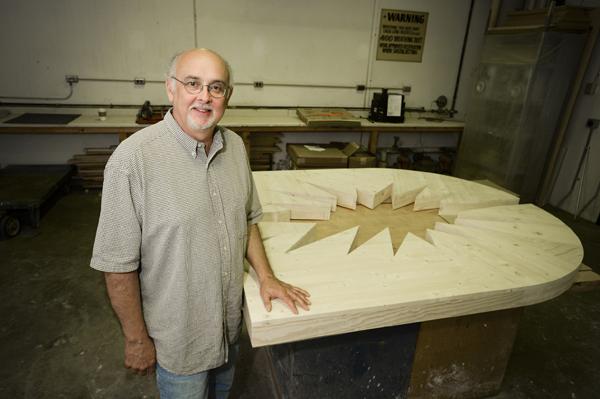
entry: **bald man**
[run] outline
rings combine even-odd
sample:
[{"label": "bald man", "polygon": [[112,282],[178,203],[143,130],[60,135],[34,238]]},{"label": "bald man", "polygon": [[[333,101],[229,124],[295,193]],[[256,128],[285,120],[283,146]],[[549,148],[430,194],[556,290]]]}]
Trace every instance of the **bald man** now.
[{"label": "bald man", "polygon": [[298,306],[308,311],[310,303],[308,292],[278,280],[274,275],[266,257],[257,225],[262,213],[242,139],[233,132],[218,125],[233,91],[231,67],[220,55],[207,49],[193,49],[178,54],[172,59],[166,81],[166,91],[172,107],[162,121],[141,130],[120,144],[105,167],[101,212],[90,267],[104,272],[109,298],[121,324],[125,340],[125,366],[142,375],[152,371],[156,365],[156,375],[161,398],[207,398],[210,381],[215,381],[214,389],[218,398],[226,398],[231,386],[242,316],[243,260],[247,259],[258,275],[265,308],[270,312],[272,299],[279,298],[296,314]]}]

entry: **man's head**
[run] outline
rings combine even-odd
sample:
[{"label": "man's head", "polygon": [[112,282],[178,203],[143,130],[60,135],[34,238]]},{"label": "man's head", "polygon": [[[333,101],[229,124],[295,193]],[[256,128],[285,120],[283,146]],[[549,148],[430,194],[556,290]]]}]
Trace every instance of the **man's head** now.
[{"label": "man's head", "polygon": [[199,141],[211,140],[215,125],[221,120],[232,92],[232,77],[230,65],[219,54],[207,49],[191,49],[175,55],[170,64],[166,83],[166,87],[169,100],[173,105],[173,116],[185,132]]}]

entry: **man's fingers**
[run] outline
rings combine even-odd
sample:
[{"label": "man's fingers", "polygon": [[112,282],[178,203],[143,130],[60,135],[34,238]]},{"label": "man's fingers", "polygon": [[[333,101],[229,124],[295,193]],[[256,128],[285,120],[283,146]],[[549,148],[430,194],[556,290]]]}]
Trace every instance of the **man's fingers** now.
[{"label": "man's fingers", "polygon": [[267,293],[263,293],[261,296],[264,306],[268,313],[269,312],[270,312],[272,307],[271,302],[271,298],[269,294]]},{"label": "man's fingers", "polygon": [[306,303],[302,301],[296,301],[300,307],[306,311],[309,311],[309,305]]},{"label": "man's fingers", "polygon": [[293,301],[290,295],[287,295],[282,298],[281,298],[287,305],[294,314],[298,314],[298,312],[294,299]]},{"label": "man's fingers", "polygon": [[305,297],[310,297],[310,294],[308,292],[301,288],[297,287],[294,286],[293,289],[298,292],[302,294]]},{"label": "man's fingers", "polygon": [[152,368],[153,367],[149,367],[145,368],[143,367],[126,364],[125,365],[126,368],[131,370],[134,373],[140,375],[146,375]]},{"label": "man's fingers", "polygon": [[261,287],[261,298],[265,307],[265,308],[269,313],[272,309],[271,299],[279,299],[284,302],[289,309],[295,314],[298,314],[298,307],[299,307],[306,311],[310,310],[311,301],[307,298],[311,295],[306,291],[302,289],[275,279],[277,285],[266,287]]},{"label": "man's fingers", "polygon": [[309,306],[308,306],[310,303],[307,298],[306,298],[301,294],[293,291],[289,293],[291,294],[290,295],[299,306],[303,309],[307,311],[309,310]]},{"label": "man's fingers", "polygon": [[295,314],[299,314],[298,313],[296,305],[300,306],[303,309],[307,311],[309,310],[308,304],[309,304],[307,299],[300,293],[296,291],[292,288],[288,289],[287,293],[286,298],[290,298],[290,302],[294,305],[293,310],[289,303],[288,302],[288,307],[294,311]]},{"label": "man's fingers", "polygon": [[293,290],[294,294],[299,300],[308,305],[312,304],[311,303],[311,301],[309,300],[307,295],[301,290]]}]

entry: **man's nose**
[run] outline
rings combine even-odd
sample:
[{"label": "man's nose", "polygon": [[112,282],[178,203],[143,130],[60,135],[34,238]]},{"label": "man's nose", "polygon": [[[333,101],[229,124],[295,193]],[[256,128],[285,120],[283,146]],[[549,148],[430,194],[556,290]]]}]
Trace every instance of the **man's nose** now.
[{"label": "man's nose", "polygon": [[212,98],[209,92],[209,86],[207,85],[203,85],[200,89],[200,90],[196,95],[197,99],[198,99],[204,102],[208,102]]}]

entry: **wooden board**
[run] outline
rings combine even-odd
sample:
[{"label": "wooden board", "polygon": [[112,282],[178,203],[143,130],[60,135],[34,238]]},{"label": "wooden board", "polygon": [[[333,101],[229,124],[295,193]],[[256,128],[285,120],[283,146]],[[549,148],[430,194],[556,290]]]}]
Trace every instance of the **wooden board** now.
[{"label": "wooden board", "polygon": [[[562,222],[533,205],[514,205],[515,197],[502,191],[446,176],[420,172],[378,169],[254,172],[260,199],[268,198],[280,214],[289,208],[291,222],[260,224],[268,257],[277,276],[310,292],[313,304],[310,311],[294,315],[278,300],[269,314],[264,310],[255,276],[247,274],[245,280],[245,319],[253,346],[268,345],[382,327],[525,306],[555,297],[571,287],[584,254],[579,240]],[[333,205],[324,198],[347,202],[344,207],[329,213],[327,219],[307,224],[294,222],[294,209],[301,206],[322,217]],[[378,201],[386,195],[396,199],[396,207]],[[435,205],[445,206],[446,214],[440,216],[437,209],[427,209]],[[418,212],[408,202],[422,200]],[[490,206],[505,201],[513,205]]]},{"label": "wooden board", "polygon": [[264,205],[275,206],[281,210],[285,209],[289,210],[291,219],[304,219],[325,220],[329,219],[331,211],[335,211],[336,207],[336,200],[334,196],[297,178],[294,172],[288,171],[274,172],[259,172],[254,174],[254,178],[261,202]]},{"label": "wooden board", "polygon": [[107,147],[95,147],[85,148],[85,154],[76,154],[68,162],[77,166],[77,172],[73,177],[72,182],[84,188],[101,188],[103,184],[103,175],[106,164],[108,160],[116,148],[114,145]]},{"label": "wooden board", "polygon": [[491,396],[499,391],[510,356],[517,331],[522,308],[430,321],[421,324],[411,375],[410,387],[407,398],[412,399],[428,399],[481,398]]},{"label": "wooden board", "polygon": [[587,265],[581,264],[579,270],[572,287],[571,286],[571,290],[579,292],[588,291],[596,289],[600,287],[600,274],[596,273]]}]

